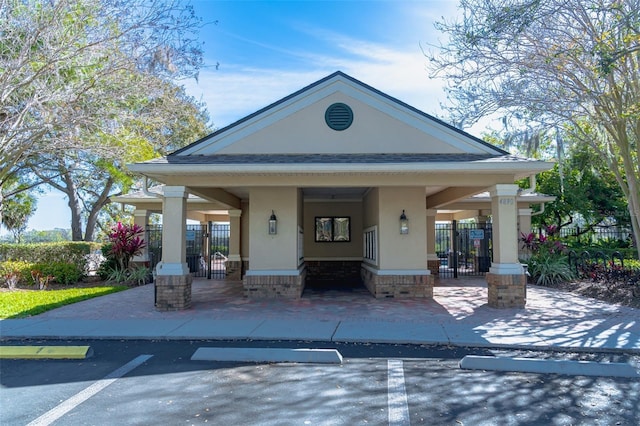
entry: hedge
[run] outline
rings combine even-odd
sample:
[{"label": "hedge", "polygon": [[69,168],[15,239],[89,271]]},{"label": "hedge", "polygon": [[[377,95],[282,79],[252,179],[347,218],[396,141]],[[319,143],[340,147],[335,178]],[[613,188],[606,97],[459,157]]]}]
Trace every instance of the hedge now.
[{"label": "hedge", "polygon": [[20,261],[6,261],[0,263],[0,283],[4,284],[6,280],[6,276],[11,273],[17,272],[19,276],[19,282],[23,284],[35,284],[31,272],[37,271],[44,276],[52,276],[55,282],[62,284],[71,284],[80,281],[83,275],[83,269],[72,263],[61,262],[41,263],[35,263]]},{"label": "hedge", "polygon": [[22,244],[0,243],[0,262],[7,261],[20,261],[39,264],[56,263],[68,263],[76,265],[80,270],[84,270],[86,261],[85,256],[101,248],[102,244],[93,242],[57,242],[53,243],[40,243]]}]

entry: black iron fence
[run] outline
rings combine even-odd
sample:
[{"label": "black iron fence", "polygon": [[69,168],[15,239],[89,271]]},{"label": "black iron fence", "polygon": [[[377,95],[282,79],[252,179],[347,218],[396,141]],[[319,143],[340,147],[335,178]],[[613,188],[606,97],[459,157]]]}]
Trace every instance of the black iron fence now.
[{"label": "black iron fence", "polygon": [[439,276],[445,278],[450,277],[457,278],[461,276],[481,276],[488,272],[492,262],[492,228],[490,223],[462,223],[454,221],[448,223],[436,223],[436,252],[440,260]]},{"label": "black iron fence", "polygon": [[[195,277],[222,279],[226,276],[225,263],[229,254],[229,224],[210,223],[202,224],[186,225],[186,260],[190,273]],[[146,237],[150,259],[150,267],[155,268],[162,258],[162,225],[149,225],[146,230]]]},{"label": "black iron fence", "polygon": [[625,266],[625,258],[623,254],[618,251],[607,253],[603,251],[598,251],[592,252],[585,250],[579,253],[571,249],[568,253],[568,259],[570,267],[577,277],[603,283],[607,285],[627,286],[632,288],[636,297],[640,297],[640,268]]},{"label": "black iron fence", "polygon": [[[560,228],[558,234],[559,238],[568,239],[586,245],[596,245],[606,243],[617,242],[630,247],[634,245],[633,240],[633,234],[630,228],[619,226],[602,226],[586,227],[573,226]],[[537,230],[539,235],[548,235],[545,229],[541,228]]]}]

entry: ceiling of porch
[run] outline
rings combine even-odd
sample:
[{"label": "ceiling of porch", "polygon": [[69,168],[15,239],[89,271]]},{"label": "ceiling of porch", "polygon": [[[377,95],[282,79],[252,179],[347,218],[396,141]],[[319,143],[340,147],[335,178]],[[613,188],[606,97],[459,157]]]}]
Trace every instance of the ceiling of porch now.
[{"label": "ceiling of porch", "polygon": [[[361,200],[372,187],[302,187],[303,198],[306,200]],[[225,188],[225,191],[240,199],[249,200],[249,187],[234,187],[232,188]],[[442,186],[427,186],[425,189],[425,196],[429,196],[440,192],[446,188]]]}]

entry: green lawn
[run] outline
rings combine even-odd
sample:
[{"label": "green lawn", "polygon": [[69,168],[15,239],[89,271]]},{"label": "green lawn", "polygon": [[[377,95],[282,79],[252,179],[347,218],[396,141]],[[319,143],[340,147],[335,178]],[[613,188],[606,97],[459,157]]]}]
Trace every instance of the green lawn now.
[{"label": "green lawn", "polygon": [[36,315],[55,308],[88,299],[124,290],[129,287],[123,286],[105,286],[103,287],[73,288],[57,290],[35,291],[20,291],[0,292],[0,319],[13,318],[22,318]]}]

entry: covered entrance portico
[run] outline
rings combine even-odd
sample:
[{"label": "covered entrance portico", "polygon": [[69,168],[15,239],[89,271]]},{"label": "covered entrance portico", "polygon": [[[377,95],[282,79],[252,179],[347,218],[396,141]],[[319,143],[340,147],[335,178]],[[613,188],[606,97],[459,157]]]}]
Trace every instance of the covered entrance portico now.
[{"label": "covered entrance portico", "polygon": [[229,264],[239,271],[247,297],[301,297],[307,275],[318,265],[347,265],[356,263],[365,286],[376,297],[433,297],[433,269],[439,264],[435,244],[435,227],[437,212],[477,194],[488,193],[493,226],[493,261],[487,274],[490,306],[525,306],[525,275],[518,258],[517,233],[519,190],[513,181],[550,168],[550,164],[516,157],[433,118],[342,73],[335,73],[248,117],[163,158],[131,165],[131,169],[164,184],[162,209],[164,226],[162,260],[156,269],[159,309],[183,309],[189,306],[191,278],[185,256],[186,239],[184,223],[187,217],[189,193],[207,201],[228,206],[230,227]]}]

